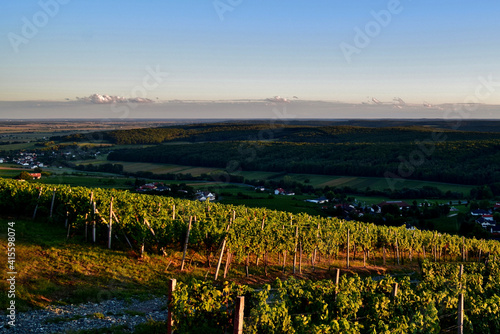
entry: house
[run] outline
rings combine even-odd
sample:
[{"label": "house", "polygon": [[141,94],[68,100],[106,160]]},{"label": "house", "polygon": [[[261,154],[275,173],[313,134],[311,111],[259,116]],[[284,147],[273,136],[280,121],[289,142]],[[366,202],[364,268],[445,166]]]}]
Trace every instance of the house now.
[{"label": "house", "polygon": [[328,199],[326,197],[322,196],[322,197],[315,199],[306,199],[305,201],[310,203],[323,204],[328,202]]},{"label": "house", "polygon": [[293,192],[289,192],[285,190],[282,188],[277,188],[276,190],[275,188],[274,194],[277,195],[283,195],[292,196],[296,194]]},{"label": "house", "polygon": [[141,192],[156,190],[157,187],[156,184],[152,183],[147,183],[149,184],[145,184],[136,189],[136,191]]},{"label": "house", "polygon": [[471,211],[471,215],[478,216],[489,215],[490,213],[491,212],[482,209],[478,209],[478,210]]},{"label": "house", "polygon": [[205,192],[199,191],[197,192],[196,193],[196,199],[200,201],[214,201],[216,198],[215,194],[210,192]]},{"label": "house", "polygon": [[277,195],[285,195],[286,193],[286,191],[282,188],[277,188],[276,190],[275,188],[274,194]]},{"label": "house", "polygon": [[489,220],[488,220],[483,217],[479,217],[479,218],[475,220],[475,222],[481,225],[485,228],[487,228],[489,226],[495,226],[496,224],[496,222]]},{"label": "house", "polygon": [[488,215],[484,215],[481,217],[488,221],[494,221],[493,215],[489,214]]},{"label": "house", "polygon": [[28,174],[34,178],[32,179],[41,179],[41,175],[42,177],[41,173],[30,173]]},{"label": "house", "polygon": [[140,192],[153,191],[163,192],[164,191],[171,191],[171,188],[166,186],[162,183],[155,182],[153,183],[148,183],[141,186],[136,189],[136,191]]}]

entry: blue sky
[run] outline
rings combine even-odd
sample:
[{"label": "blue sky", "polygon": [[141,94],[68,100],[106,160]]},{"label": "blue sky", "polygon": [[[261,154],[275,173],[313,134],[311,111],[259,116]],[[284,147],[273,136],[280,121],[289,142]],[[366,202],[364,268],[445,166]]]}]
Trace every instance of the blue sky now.
[{"label": "blue sky", "polygon": [[[396,96],[413,103],[463,102],[469,96],[474,95],[482,77],[492,76],[494,82],[500,82],[500,39],[498,17],[500,2],[491,0],[477,2],[458,0],[429,1],[391,0],[327,1],[225,0],[141,1],[50,0],[32,1],[4,1],[0,18],[0,101],[37,100],[62,100],[95,93],[126,96],[134,95],[134,88],[141,85],[148,74],[147,67],[169,74],[153,88],[147,90],[147,97],[160,100],[183,99],[261,99],[277,95],[312,100],[362,102],[374,96],[383,101],[390,101]],[[356,28],[366,33],[367,24],[373,28],[368,45],[355,46]],[[398,9],[383,26],[376,22],[372,12],[388,11],[391,6]],[[479,102],[500,105],[500,84]],[[350,45],[358,49],[347,61],[340,45]],[[36,33],[22,34],[27,21],[37,29]],[[40,4],[50,4],[49,8],[57,12],[46,14]],[[214,3],[228,10],[217,12]]]}]

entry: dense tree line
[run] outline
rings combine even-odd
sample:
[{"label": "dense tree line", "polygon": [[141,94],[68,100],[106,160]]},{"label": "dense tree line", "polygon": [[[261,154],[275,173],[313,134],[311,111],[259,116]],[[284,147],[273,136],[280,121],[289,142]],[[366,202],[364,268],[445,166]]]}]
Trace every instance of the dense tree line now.
[{"label": "dense tree line", "polygon": [[323,143],[366,143],[426,141],[437,135],[450,141],[473,140],[500,139],[500,133],[469,131],[459,131],[447,129],[438,129],[420,126],[366,127],[347,125],[310,125],[298,123],[288,124],[281,124],[269,123],[218,123],[170,126],[168,127],[105,131],[92,134],[75,134],[64,136],[53,136],[51,140],[68,142],[73,141],[77,142],[101,140],[108,141],[115,144],[155,144],[172,141],[204,142],[209,141],[253,141],[260,140],[264,141],[275,140],[290,142]]},{"label": "dense tree line", "polygon": [[424,149],[416,143],[301,143],[279,142],[217,142],[177,145],[158,145],[150,148],[117,150],[109,154],[108,160],[182,164],[197,166],[224,168],[230,172],[241,170],[253,170],[294,173],[387,177],[389,182],[397,183],[403,178],[464,184],[481,184],[494,183],[500,179],[500,149],[500,139],[495,139],[482,140],[445,141],[433,143]]}]

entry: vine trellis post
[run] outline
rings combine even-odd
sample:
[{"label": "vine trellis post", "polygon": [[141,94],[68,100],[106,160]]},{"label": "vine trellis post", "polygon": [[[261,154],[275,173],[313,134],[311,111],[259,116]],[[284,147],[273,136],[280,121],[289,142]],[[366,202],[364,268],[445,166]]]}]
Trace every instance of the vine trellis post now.
[{"label": "vine trellis post", "polygon": [[113,197],[111,197],[109,213],[109,217],[108,234],[108,249],[111,249],[112,232],[112,228],[113,204]]},{"label": "vine trellis post", "polygon": [[32,219],[35,220],[39,204],[39,201],[42,193],[43,187],[41,187],[38,195],[37,201],[33,214]]},{"label": "vine trellis post", "polygon": [[53,215],[54,201],[55,203],[56,189],[54,186],[53,190],[53,194],[51,203],[50,212],[50,217],[51,219]]},{"label": "vine trellis post", "polygon": [[183,255],[182,259],[181,266],[180,270],[182,271],[184,269],[185,261],[187,250],[188,245],[189,241],[189,237],[191,229],[192,224],[193,216],[190,216],[187,230],[186,237],[184,245]]},{"label": "vine trellis post", "polygon": [[[218,272],[219,272],[223,256],[227,240],[227,235],[226,235],[223,240],[220,254],[217,265],[214,277],[214,281],[218,279]],[[232,222],[232,220],[231,218],[226,229],[226,232],[228,232]]]}]

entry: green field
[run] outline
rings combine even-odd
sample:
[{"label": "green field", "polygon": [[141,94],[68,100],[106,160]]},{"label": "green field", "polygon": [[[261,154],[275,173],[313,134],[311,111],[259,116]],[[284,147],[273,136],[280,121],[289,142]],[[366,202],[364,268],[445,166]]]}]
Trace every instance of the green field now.
[{"label": "green field", "polygon": [[24,143],[6,144],[0,146],[0,151],[20,150],[33,149],[35,148],[35,142],[22,142]]},{"label": "green field", "polygon": [[17,165],[6,164],[2,164],[1,166],[0,164],[0,177],[12,178],[18,175],[23,171],[33,172],[32,171],[31,169],[24,169]]},{"label": "green field", "polygon": [[[462,193],[466,196],[475,186],[435,182],[404,179],[396,182],[380,177],[333,176],[326,175],[304,174],[289,174],[283,175],[283,173],[255,171],[241,171],[233,174],[242,176],[248,180],[269,180],[280,181],[286,176],[295,181],[311,185],[316,188],[322,188],[326,186],[335,187],[350,187],[355,189],[364,190],[368,188],[372,190],[382,191],[390,188],[394,185],[394,190],[399,190],[405,188],[421,188],[425,186],[431,186],[439,189],[444,192],[450,191]],[[140,171],[151,172],[155,174],[177,173],[188,174],[195,176],[221,171],[221,169],[204,167],[189,166],[170,164],[152,163],[113,161],[105,160],[105,156],[95,160],[76,161],[76,164],[92,164],[96,165],[106,163],[122,164],[125,171],[134,173]]]},{"label": "green field", "polygon": [[[369,188],[372,190],[377,190],[382,191],[386,189],[390,189],[392,185],[392,181],[385,178],[371,177],[339,176],[316,175],[308,174],[287,174],[297,181],[303,182],[307,179],[310,179],[310,184],[316,187],[322,188],[326,186],[335,187],[349,187],[362,190]],[[469,192],[474,186],[454,184],[435,182],[404,179],[394,184],[394,190],[397,190],[405,188],[421,188],[425,186],[430,186],[435,187],[444,192],[450,191],[455,192],[469,193]]]},{"label": "green field", "polygon": [[143,172],[151,172],[154,174],[167,174],[171,173],[175,174],[179,173],[184,174],[190,174],[194,176],[199,176],[202,174],[208,174],[216,171],[220,171],[220,169],[214,168],[209,168],[192,166],[188,166],[169,164],[146,163],[136,162],[112,161],[105,160],[105,156],[102,156],[97,159],[93,160],[84,160],[75,162],[76,165],[97,165],[109,163],[115,164],[119,164],[123,165],[124,171],[132,173]]}]

